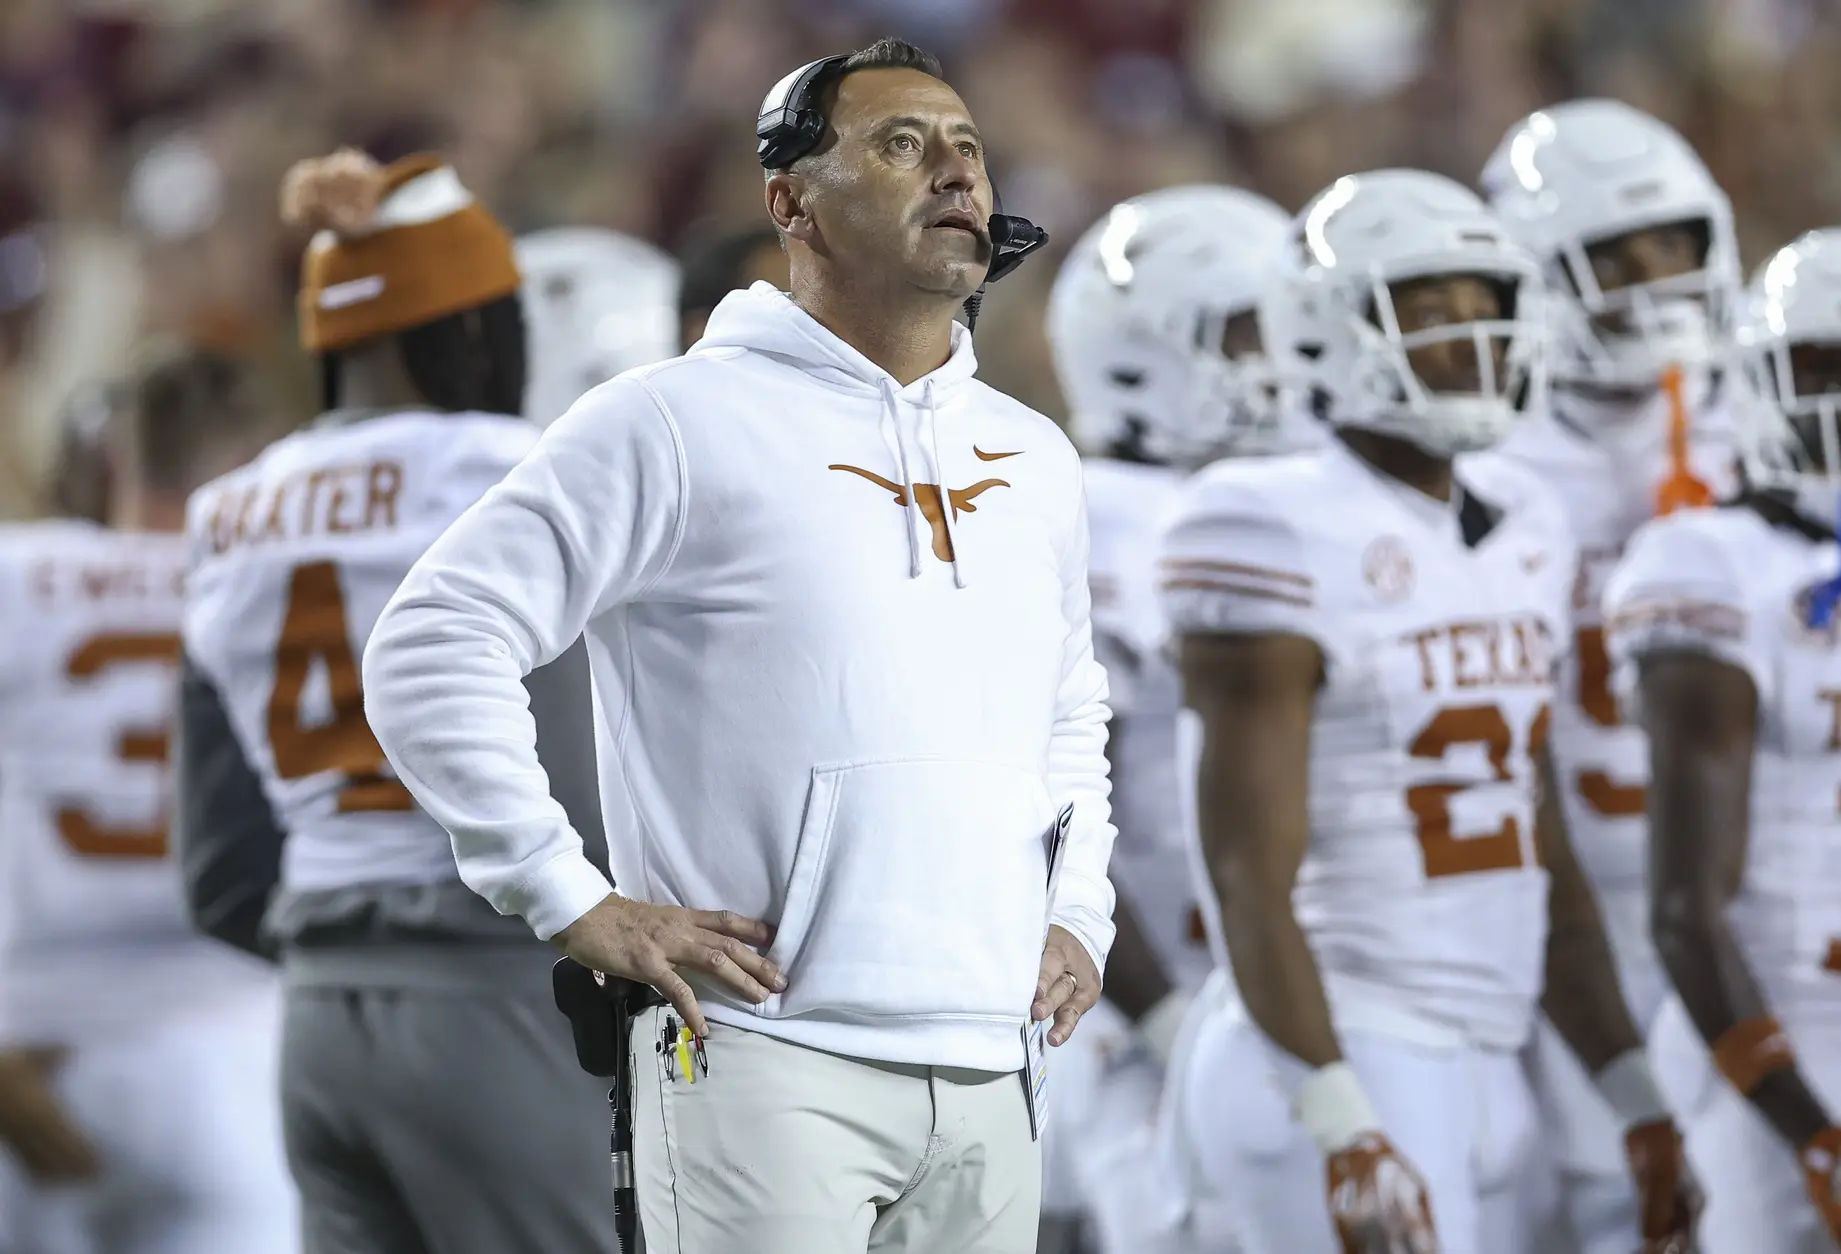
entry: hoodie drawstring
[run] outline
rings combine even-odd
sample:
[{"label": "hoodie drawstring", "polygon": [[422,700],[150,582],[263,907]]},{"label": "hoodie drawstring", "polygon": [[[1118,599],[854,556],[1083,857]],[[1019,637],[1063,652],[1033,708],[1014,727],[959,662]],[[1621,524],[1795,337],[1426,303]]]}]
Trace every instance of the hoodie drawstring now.
[{"label": "hoodie drawstring", "polygon": [[928,436],[936,477],[939,483],[940,503],[948,547],[952,555],[952,568],[955,587],[963,589],[966,585],[960,562],[960,553],[954,523],[955,509],[939,449],[938,436],[937,408],[933,381],[928,379],[924,389],[923,400]]},{"label": "hoodie drawstring", "polygon": [[892,429],[892,437],[887,427],[883,428],[884,440],[894,454],[903,494],[910,562],[910,578],[919,578],[921,571],[921,551],[920,526],[923,521],[918,503],[918,492],[912,476],[905,441],[902,434],[898,399],[890,380],[884,378],[880,389],[885,403],[882,417]]}]

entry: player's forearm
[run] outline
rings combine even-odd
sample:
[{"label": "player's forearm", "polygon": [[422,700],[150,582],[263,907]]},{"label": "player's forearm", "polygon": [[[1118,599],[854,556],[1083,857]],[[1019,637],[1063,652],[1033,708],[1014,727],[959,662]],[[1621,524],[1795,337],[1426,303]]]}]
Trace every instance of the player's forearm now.
[{"label": "player's forearm", "polygon": [[1536,836],[1549,876],[1549,928],[1542,1009],[1590,1073],[1595,1075],[1619,1057],[1641,1048],[1642,1039],[1627,1008],[1596,897],[1574,851],[1560,802],[1558,775],[1551,753],[1543,749],[1537,762],[1540,784],[1536,810]]},{"label": "player's forearm", "polygon": [[1755,748],[1755,730],[1723,741],[1700,729],[1720,726],[1719,717],[1673,697],[1698,694],[1699,688],[1665,683],[1674,672],[1646,673],[1645,708],[1650,724],[1652,781],[1649,794],[1652,938],[1672,984],[1727,1080],[1754,1102],[1774,1128],[1791,1144],[1799,1147],[1830,1122],[1827,1114],[1800,1074],[1761,987],[1728,923],[1727,909],[1740,890],[1750,842],[1751,761]]},{"label": "player's forearm", "polygon": [[1174,987],[1159,958],[1139,925],[1127,895],[1118,894],[1113,915],[1116,933],[1108,958],[1105,975],[1106,997],[1135,1022],[1142,1020]]},{"label": "player's forearm", "polygon": [[1617,974],[1614,957],[1594,895],[1575,866],[1553,880],[1550,897],[1550,920],[1542,1010],[1586,1068],[1594,1075],[1624,1053],[1642,1047],[1642,1038],[1630,1014]]},{"label": "player's forearm", "polygon": [[1342,1059],[1316,959],[1290,907],[1290,885],[1256,884],[1231,866],[1210,868],[1221,905],[1223,931],[1241,998],[1251,1018],[1273,1042],[1312,1068],[1321,1068]]},{"label": "player's forearm", "polygon": [[[1771,1012],[1719,905],[1689,892],[1658,892],[1653,921],[1654,938],[1664,966],[1681,1001],[1702,1036],[1719,1057],[1743,1058],[1738,1049],[1747,1034],[1773,1022]],[[1750,1080],[1742,1072],[1744,1061],[1733,1061],[1721,1068],[1741,1088],[1778,1133],[1793,1146],[1801,1146],[1832,1120],[1795,1065],[1781,1066]]]}]

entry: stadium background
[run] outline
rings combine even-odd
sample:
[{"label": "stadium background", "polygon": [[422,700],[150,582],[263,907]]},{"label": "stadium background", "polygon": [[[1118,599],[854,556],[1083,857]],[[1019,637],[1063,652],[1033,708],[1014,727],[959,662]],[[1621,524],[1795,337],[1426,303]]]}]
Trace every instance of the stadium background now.
[{"label": "stadium background", "polygon": [[[1814,0],[0,0],[0,518],[31,515],[61,403],[80,382],[119,373],[148,339],[180,335],[246,352],[267,364],[289,401],[282,425],[310,416],[312,387],[294,345],[291,303],[300,244],[276,218],[276,184],[289,162],[349,141],[385,160],[420,147],[439,147],[514,230],[582,223],[628,231],[675,250],[703,234],[762,220],[750,122],[764,90],[791,65],[893,32],[937,51],[980,122],[1008,206],[1046,225],[1062,247],[1116,199],[1177,182],[1225,179],[1295,206],[1339,174],[1386,165],[1418,165],[1471,181],[1508,123],[1538,104],[1581,94],[1613,94],[1674,122],[1697,144],[1736,202],[1747,268],[1798,231],[1841,219],[1841,5]],[[1042,310],[1058,253],[997,288],[979,335],[984,378],[1049,413],[1060,412],[1042,333]]]}]

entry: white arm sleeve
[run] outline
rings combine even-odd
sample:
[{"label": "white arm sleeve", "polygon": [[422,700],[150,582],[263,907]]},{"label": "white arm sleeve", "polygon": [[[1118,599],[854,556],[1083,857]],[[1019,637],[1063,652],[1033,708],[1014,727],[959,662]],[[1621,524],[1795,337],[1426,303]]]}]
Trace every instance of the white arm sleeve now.
[{"label": "white arm sleeve", "polygon": [[1051,920],[1078,938],[1102,971],[1113,937],[1114,891],[1106,873],[1116,832],[1111,820],[1109,767],[1105,751],[1109,718],[1107,674],[1094,657],[1087,568],[1089,547],[1086,513],[1083,501],[1061,566],[1063,615],[1069,627],[1049,749],[1049,791],[1057,809],[1071,802],[1074,810]]},{"label": "white arm sleeve", "polygon": [[1317,642],[1328,658],[1335,642],[1320,607],[1320,588],[1309,563],[1305,542],[1291,522],[1241,481],[1203,475],[1194,483],[1164,533],[1159,572],[1164,614],[1174,635],[1188,632],[1245,635],[1299,635]]},{"label": "white arm sleeve", "polygon": [[539,759],[523,676],[558,657],[581,633],[591,618],[643,595],[667,568],[682,534],[685,487],[681,442],[663,406],[644,382],[623,378],[592,391],[546,432],[532,453],[456,521],[413,567],[380,617],[364,653],[363,680],[367,717],[394,768],[423,808],[450,832],[461,878],[502,913],[520,915],[545,940],[581,916],[611,891],[606,879],[582,853],[582,840],[554,799]]},{"label": "white arm sleeve", "polygon": [[1636,690],[1638,662],[1647,654],[1683,650],[1708,654],[1751,675],[1762,702],[1771,699],[1773,670],[1748,606],[1740,576],[1740,556],[1698,517],[1687,513],[1651,522],[1637,533],[1605,588],[1604,601],[1606,641],[1613,667],[1615,689],[1627,703]]}]

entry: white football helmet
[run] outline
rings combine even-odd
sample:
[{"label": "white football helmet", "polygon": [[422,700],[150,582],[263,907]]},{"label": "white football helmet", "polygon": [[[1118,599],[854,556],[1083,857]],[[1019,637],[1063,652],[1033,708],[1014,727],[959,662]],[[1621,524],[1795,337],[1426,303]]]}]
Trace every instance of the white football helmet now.
[{"label": "white football helmet", "polygon": [[[1671,362],[1690,368],[1712,364],[1729,336],[1742,280],[1730,201],[1688,142],[1666,124],[1619,101],[1587,98],[1535,112],[1512,127],[1484,168],[1480,182],[1492,207],[1516,240],[1542,263],[1549,291],[1551,373],[1557,381],[1589,382],[1617,388],[1652,389]],[[1702,269],[1664,280],[1602,291],[1587,253],[1591,247],[1650,227],[1689,223],[1706,234]]]},{"label": "white football helmet", "polygon": [[[1314,410],[1330,423],[1400,437],[1441,458],[1494,445],[1528,409],[1541,381],[1544,289],[1534,259],[1512,242],[1479,197],[1451,179],[1423,171],[1394,169],[1344,177],[1313,199],[1297,219],[1275,278],[1258,306],[1263,338],[1282,372],[1307,381]],[[1401,332],[1392,291],[1400,282],[1443,276],[1476,276],[1491,282],[1501,298],[1500,318]],[[1470,343],[1477,354],[1477,391],[1435,391],[1421,382],[1408,357],[1416,349],[1452,342]],[[1493,348],[1503,348],[1499,366]]]},{"label": "white football helmet", "polygon": [[522,296],[528,346],[525,415],[545,427],[562,415],[584,392],[626,370],[668,358],[679,352],[677,307],[678,267],[668,255],[639,239],[596,228],[555,228],[524,235],[515,246],[523,280]]},{"label": "white football helmet", "polygon": [[1219,455],[1263,455],[1298,443],[1299,418],[1286,416],[1286,395],[1263,352],[1228,358],[1223,352],[1223,333],[1233,316],[1253,312],[1275,253],[1281,248],[1290,222],[1284,212],[1265,198],[1227,186],[1195,185],[1160,190],[1122,202],[1079,239],[1062,265],[1051,293],[1046,327],[1058,377],[1070,411],[1070,433],[1081,450],[1096,455],[1128,449],[1133,456],[1161,463],[1195,465]]},{"label": "white football helmet", "polygon": [[1794,359],[1799,349],[1841,350],[1841,228],[1810,231],[1776,252],[1757,272],[1748,289],[1737,331],[1739,358],[1748,385],[1743,394],[1746,472],[1752,484],[1791,491],[1801,512],[1833,525],[1841,515],[1841,380],[1823,391],[1821,380],[1799,379]]}]

